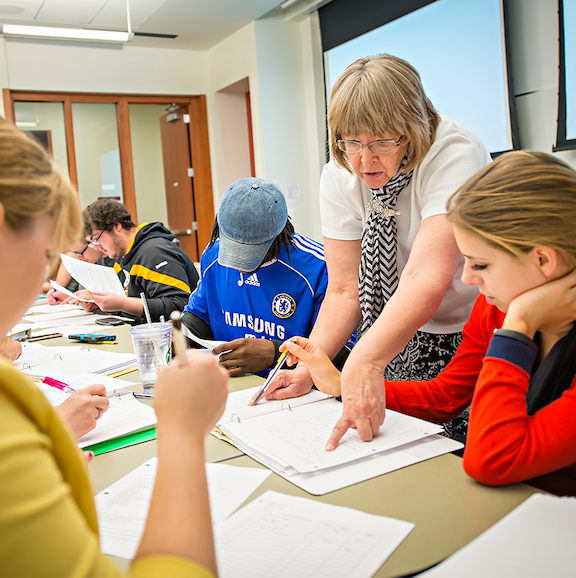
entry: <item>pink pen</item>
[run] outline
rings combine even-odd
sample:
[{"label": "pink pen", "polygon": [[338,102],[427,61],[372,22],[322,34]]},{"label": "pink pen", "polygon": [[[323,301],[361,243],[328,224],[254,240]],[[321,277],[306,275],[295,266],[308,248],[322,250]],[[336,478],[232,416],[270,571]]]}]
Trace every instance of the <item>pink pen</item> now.
[{"label": "pink pen", "polygon": [[70,394],[76,391],[67,384],[63,382],[47,376],[43,379],[43,383],[56,388],[60,390]]}]

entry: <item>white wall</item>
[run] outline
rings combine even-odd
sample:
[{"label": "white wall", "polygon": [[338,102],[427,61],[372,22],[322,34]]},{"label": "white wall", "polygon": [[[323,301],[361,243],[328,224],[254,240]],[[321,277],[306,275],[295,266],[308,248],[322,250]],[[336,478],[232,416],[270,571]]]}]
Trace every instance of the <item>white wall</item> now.
[{"label": "white wall", "polygon": [[[218,111],[217,92],[247,76],[250,88],[256,175],[279,183],[296,182],[300,186],[301,202],[287,204],[296,230],[321,241],[319,213],[317,197],[319,177],[324,161],[324,101],[322,81],[321,54],[317,16],[313,15],[300,23],[286,23],[281,14],[275,11],[266,17],[250,24],[226,39],[208,51],[208,65],[210,90],[207,97],[211,143],[217,143],[220,137],[218,123],[215,117]],[[212,147],[211,154],[215,203],[216,209],[228,182],[224,175],[222,149]]]},{"label": "white wall", "polygon": [[208,84],[207,99],[209,134],[211,149],[212,180],[216,213],[223,193],[230,182],[230,174],[226,166],[226,155],[222,155],[222,145],[218,145],[224,137],[222,133],[220,113],[224,104],[218,97],[218,92],[247,78],[250,92],[256,174],[263,178],[265,172],[263,155],[258,76],[254,23],[250,23],[210,49],[207,53]]},{"label": "white wall", "polygon": [[101,46],[77,44],[54,44],[2,39],[0,41],[0,57],[5,50],[5,58],[0,59],[0,82],[4,81],[1,87],[20,90],[66,91],[112,93],[187,94],[203,94],[207,92],[206,52],[148,48],[125,45],[120,48],[106,45]]},{"label": "white wall", "polygon": [[216,134],[216,140],[213,141],[214,149],[218,151],[218,179],[220,186],[219,191],[223,192],[227,186],[237,180],[251,175],[250,152],[250,145],[247,114],[246,92],[229,91],[225,89],[218,91],[214,94]]}]

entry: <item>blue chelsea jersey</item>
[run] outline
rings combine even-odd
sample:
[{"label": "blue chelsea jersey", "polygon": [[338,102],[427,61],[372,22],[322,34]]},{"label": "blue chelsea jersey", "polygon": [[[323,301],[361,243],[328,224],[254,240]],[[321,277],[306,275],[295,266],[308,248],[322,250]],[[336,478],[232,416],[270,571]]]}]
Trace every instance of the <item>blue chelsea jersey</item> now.
[{"label": "blue chelsea jersey", "polygon": [[201,259],[201,278],[185,309],[210,324],[215,340],[226,341],[248,337],[284,340],[294,335],[308,336],[316,319],[326,291],[328,277],[323,249],[323,245],[299,234],[294,234],[289,261],[286,249],[282,247],[277,260],[260,268],[252,274],[244,274],[237,270],[218,265],[219,240],[204,252]]}]

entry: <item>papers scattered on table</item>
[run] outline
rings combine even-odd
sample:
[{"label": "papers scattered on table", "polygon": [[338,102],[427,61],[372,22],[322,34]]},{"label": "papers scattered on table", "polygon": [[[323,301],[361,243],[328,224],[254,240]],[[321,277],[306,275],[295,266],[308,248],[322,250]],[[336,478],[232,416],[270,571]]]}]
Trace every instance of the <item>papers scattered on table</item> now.
[{"label": "papers scattered on table", "polygon": [[[133,559],[142,536],[148,512],[157,469],[158,458],[153,458],[95,496],[95,501],[98,514],[101,551],[106,554],[129,559]],[[231,515],[261,484],[270,475],[270,471],[253,468],[242,468],[221,464],[206,464],[212,518],[215,531],[227,517]]]},{"label": "papers scattered on table", "polygon": [[78,311],[83,311],[78,305],[70,304],[69,303],[58,305],[52,305],[43,303],[45,304],[33,305],[26,311],[25,315],[38,314],[43,314],[59,312]]},{"label": "papers scattered on table", "polygon": [[534,494],[501,520],[466,546],[429,571],[419,575],[428,578],[451,578],[455,576],[465,576],[469,578],[508,578],[516,576],[524,578],[540,578],[544,576],[559,578],[574,576],[576,567],[576,498],[560,498],[548,495]]},{"label": "papers scattered on table", "polygon": [[60,375],[64,377],[67,375],[87,372],[107,375],[118,371],[136,366],[135,355],[130,353],[117,353],[81,346],[48,347],[35,343],[24,343],[21,357],[14,364],[18,369],[29,376],[41,379],[48,376]]},{"label": "papers scattered on table", "polygon": [[221,578],[266,578],[270,576],[277,578],[367,578],[373,575],[413,529],[414,525],[407,522],[369,514],[304,498],[295,497],[268,491],[231,516],[215,534],[218,567]]},{"label": "papers scattered on table", "polygon": [[70,275],[81,285],[91,292],[107,293],[111,293],[124,296],[125,294],[120,281],[116,273],[112,267],[103,266],[90,263],[61,254],[62,263]]},{"label": "papers scattered on table", "polygon": [[59,308],[64,306],[52,306],[52,312],[24,316],[23,320],[26,322],[36,324],[44,324],[48,322],[58,321],[70,318],[93,316],[93,314],[85,311],[77,306],[72,306],[73,309],[68,308],[62,309]]}]

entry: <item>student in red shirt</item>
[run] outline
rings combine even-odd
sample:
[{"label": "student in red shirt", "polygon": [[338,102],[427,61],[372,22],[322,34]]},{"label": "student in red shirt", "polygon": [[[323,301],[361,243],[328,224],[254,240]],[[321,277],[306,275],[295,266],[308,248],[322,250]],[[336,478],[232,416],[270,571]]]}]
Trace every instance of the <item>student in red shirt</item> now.
[{"label": "student in red shirt", "polygon": [[[487,485],[502,485],[525,481],[554,493],[576,495],[576,282],[576,173],[564,163],[544,153],[518,151],[503,155],[468,180],[448,201],[448,218],[454,226],[455,238],[465,258],[463,283],[479,286],[480,293],[463,333],[463,341],[452,361],[438,377],[429,381],[384,382],[388,408],[439,423],[453,419],[472,401],[467,443],[464,454],[464,468],[471,477]],[[329,362],[318,344],[299,337],[297,344],[285,341],[293,362],[300,360],[309,368],[318,389],[340,395],[340,375]],[[325,447],[333,450],[347,428],[336,429]]]}]

